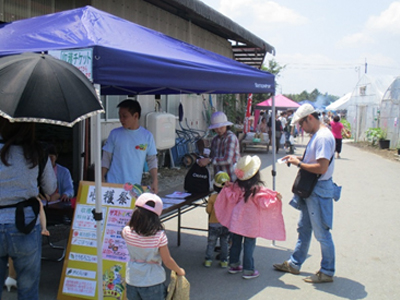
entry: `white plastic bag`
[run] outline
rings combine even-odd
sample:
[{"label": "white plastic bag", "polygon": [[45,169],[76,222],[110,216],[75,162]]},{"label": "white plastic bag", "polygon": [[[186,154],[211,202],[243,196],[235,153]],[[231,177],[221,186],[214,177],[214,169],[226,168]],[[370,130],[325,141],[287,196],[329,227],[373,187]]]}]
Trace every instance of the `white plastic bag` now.
[{"label": "white plastic bag", "polygon": [[293,145],[294,143],[294,139],[293,135],[290,135],[289,140],[290,144]]},{"label": "white plastic bag", "polygon": [[280,143],[281,145],[285,144],[286,138],[285,139],[285,134],[282,134],[281,136]]}]

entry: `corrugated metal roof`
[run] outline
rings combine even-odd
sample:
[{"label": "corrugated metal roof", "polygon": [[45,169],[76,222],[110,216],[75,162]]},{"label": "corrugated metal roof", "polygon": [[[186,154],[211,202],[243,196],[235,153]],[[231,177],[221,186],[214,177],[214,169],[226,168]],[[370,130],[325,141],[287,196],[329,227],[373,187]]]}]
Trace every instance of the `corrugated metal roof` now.
[{"label": "corrugated metal roof", "polygon": [[267,53],[275,54],[275,48],[257,36],[253,34],[227,17],[198,0],[144,0],[171,13],[191,22],[196,25],[228,40],[235,41],[232,45],[232,49],[235,60],[253,66],[260,69]]}]

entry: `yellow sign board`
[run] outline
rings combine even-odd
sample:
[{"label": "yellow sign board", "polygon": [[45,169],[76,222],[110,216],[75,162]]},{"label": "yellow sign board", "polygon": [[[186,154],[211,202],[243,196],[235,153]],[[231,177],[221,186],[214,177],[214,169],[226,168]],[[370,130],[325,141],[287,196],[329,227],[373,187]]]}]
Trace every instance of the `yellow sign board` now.
[{"label": "yellow sign board", "polygon": [[[57,300],[88,299],[98,299],[97,278],[101,275],[103,284],[103,299],[121,300],[126,299],[125,292],[125,273],[126,263],[129,259],[129,254],[125,242],[121,236],[122,229],[129,221],[132,215],[136,197],[126,190],[123,185],[102,183],[102,211],[103,215],[101,244],[98,245],[96,233],[96,222],[93,217],[92,211],[95,206],[95,182],[81,181],[79,187],[76,205],[60,282]],[[102,254],[103,270],[102,274],[97,274],[97,247],[102,247]]]}]

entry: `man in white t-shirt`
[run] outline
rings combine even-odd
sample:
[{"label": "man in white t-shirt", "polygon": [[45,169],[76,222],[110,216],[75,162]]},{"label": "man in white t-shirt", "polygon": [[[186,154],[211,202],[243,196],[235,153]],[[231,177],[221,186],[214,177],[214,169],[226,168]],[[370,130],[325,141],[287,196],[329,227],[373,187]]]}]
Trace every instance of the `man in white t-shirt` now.
[{"label": "man in white t-shirt", "polygon": [[338,187],[332,182],[332,176],[334,169],[334,164],[335,140],[330,130],[320,123],[318,114],[312,106],[308,104],[303,104],[296,112],[292,120],[293,125],[297,123],[301,126],[304,131],[312,135],[311,139],[306,148],[304,157],[290,155],[285,157],[287,164],[292,164],[311,173],[320,174],[318,181],[310,196],[306,198],[302,198],[297,195],[294,196],[290,204],[301,211],[300,218],[297,229],[298,233],[298,240],[294,251],[289,260],[281,264],[274,264],[274,268],[279,271],[291,273],[296,275],[300,273],[300,269],[307,257],[313,231],[321,247],[322,258],[320,270],[315,274],[305,278],[304,281],[310,283],[317,283],[332,282],[335,269],[335,251],[330,229],[332,228],[333,212],[333,199],[338,200],[340,192]]},{"label": "man in white t-shirt", "polygon": [[102,180],[105,182],[123,184],[129,182],[132,184],[141,184],[143,171],[145,162],[147,162],[149,171],[152,178],[151,191],[158,194],[158,179],[157,175],[158,171],[157,151],[152,133],[140,126],[139,121],[141,114],[141,108],[138,101],[130,99],[126,99],[117,106],[119,109],[119,118],[122,126],[111,131],[106,143],[103,148],[102,167]]}]

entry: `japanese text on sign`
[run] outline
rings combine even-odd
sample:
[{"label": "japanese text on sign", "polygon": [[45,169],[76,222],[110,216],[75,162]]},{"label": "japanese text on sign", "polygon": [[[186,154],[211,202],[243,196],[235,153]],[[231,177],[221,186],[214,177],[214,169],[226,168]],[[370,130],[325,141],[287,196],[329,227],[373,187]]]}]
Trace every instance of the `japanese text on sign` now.
[{"label": "japanese text on sign", "polygon": [[[102,204],[104,205],[108,205],[112,206],[112,205],[124,207],[128,208],[131,207],[132,201],[131,196],[130,196],[128,191],[126,191],[122,188],[106,187],[102,187]],[[89,189],[87,201],[87,204],[95,204],[96,197],[95,188],[94,186],[90,186]]]},{"label": "japanese text on sign", "polygon": [[93,82],[93,48],[84,48],[83,49],[65,50],[60,50],[48,51],[49,55],[61,60],[65,61],[73,65],[81,71],[89,80]]},{"label": "japanese text on sign", "polygon": [[127,262],[129,258],[129,254],[126,245],[125,240],[122,238],[121,233],[122,230],[130,220],[133,212],[131,209],[122,209],[110,208],[109,211],[108,219],[105,230],[103,244],[103,259],[114,260],[116,261]]}]

